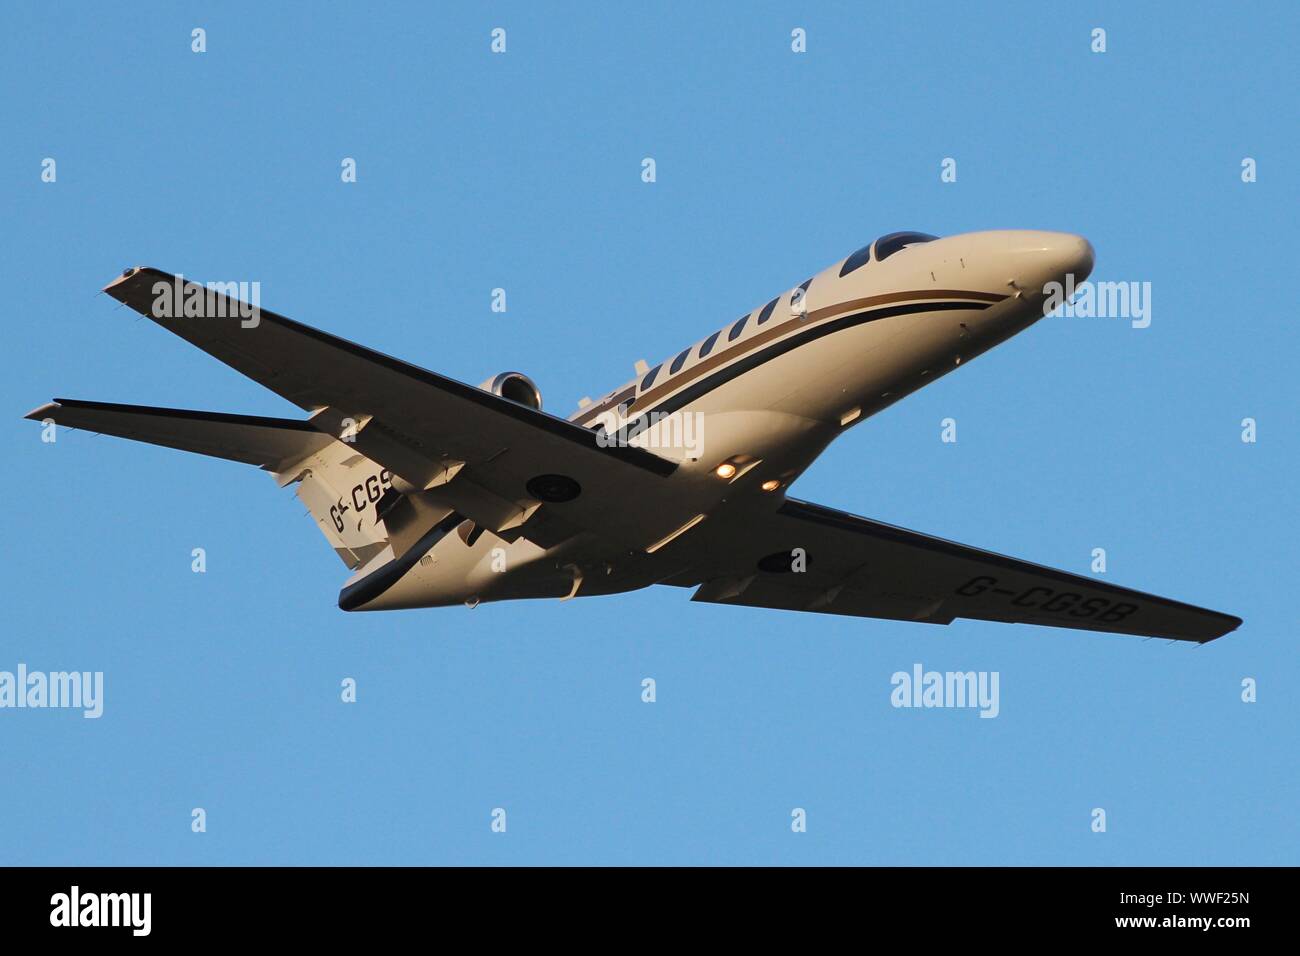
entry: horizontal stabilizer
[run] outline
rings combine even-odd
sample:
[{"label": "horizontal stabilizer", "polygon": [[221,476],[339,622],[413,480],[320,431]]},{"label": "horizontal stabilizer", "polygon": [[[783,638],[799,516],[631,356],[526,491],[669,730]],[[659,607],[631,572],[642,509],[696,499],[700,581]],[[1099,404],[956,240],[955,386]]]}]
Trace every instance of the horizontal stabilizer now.
[{"label": "horizontal stabilizer", "polygon": [[121,437],[258,466],[270,471],[277,471],[322,449],[336,440],[302,421],[231,414],[62,399],[56,399],[24,416],[35,421],[52,420],[58,425]]}]

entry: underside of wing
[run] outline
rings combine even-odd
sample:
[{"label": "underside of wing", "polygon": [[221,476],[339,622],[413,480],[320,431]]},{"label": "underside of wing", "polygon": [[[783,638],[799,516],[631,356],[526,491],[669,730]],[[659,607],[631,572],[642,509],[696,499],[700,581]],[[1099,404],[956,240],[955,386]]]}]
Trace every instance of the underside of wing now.
[{"label": "underside of wing", "polygon": [[671,583],[700,583],[693,600],[718,603],[945,624],[959,618],[1029,624],[1165,638],[1203,643],[1222,636],[1240,626],[1240,618],[952,542],[790,498],[764,518],[753,518],[717,528],[708,553],[690,573]]},{"label": "underside of wing", "polygon": [[644,546],[645,528],[622,503],[629,498],[672,504],[662,479],[674,471],[676,464],[638,447],[603,446],[596,431],[320,331],[183,278],[149,268],[130,269],[106,288],[107,294],[311,413],[310,426],[344,441],[400,478],[407,495],[436,491],[440,502],[494,531],[525,535],[545,546],[594,528],[620,545]]}]

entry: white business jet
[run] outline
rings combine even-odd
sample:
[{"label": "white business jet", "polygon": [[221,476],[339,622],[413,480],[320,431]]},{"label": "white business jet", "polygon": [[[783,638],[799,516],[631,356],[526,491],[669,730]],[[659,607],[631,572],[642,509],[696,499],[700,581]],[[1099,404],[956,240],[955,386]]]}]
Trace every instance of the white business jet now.
[{"label": "white business jet", "polygon": [[839,434],[1040,320],[1048,283],[1084,280],[1094,264],[1091,244],[1074,234],[1032,231],[988,231],[940,238],[915,232],[890,233],[654,367],[639,362],[636,378],[564,419],[543,411],[540,391],[526,375],[508,371],[474,387],[259,309],[219,289],[149,268],[130,268],[103,291],[310,413],[306,421],[56,399],[26,417],[257,465],[296,491],[352,574],[339,593],[339,607],[349,611],[432,607],[516,599],[605,595],[660,584],[694,588],[694,601],[939,624],[966,618],[1207,642],[1238,628],[1240,618],[999,555],[789,497],[786,490]]}]

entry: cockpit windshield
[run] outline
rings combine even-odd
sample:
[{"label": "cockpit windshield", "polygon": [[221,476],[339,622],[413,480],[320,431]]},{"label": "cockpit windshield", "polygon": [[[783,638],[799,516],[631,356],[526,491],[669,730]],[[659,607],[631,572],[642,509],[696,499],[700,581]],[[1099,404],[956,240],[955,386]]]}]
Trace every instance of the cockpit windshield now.
[{"label": "cockpit windshield", "polygon": [[877,261],[882,261],[902,249],[912,245],[935,241],[938,237],[920,232],[895,232],[882,237],[875,242],[875,257]]},{"label": "cockpit windshield", "polygon": [[939,237],[919,232],[896,232],[885,235],[861,248],[848,257],[842,266],[838,276],[843,277],[867,264],[873,257],[877,261],[881,261],[908,246],[932,241]]}]

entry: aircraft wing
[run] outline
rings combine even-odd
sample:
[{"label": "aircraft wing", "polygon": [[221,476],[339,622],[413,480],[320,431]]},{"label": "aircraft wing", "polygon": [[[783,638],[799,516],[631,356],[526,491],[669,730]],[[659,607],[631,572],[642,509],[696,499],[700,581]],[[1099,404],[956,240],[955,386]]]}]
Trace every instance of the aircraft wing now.
[{"label": "aircraft wing", "polygon": [[692,600],[726,604],[946,624],[957,618],[1031,624],[1156,637],[1204,643],[1232,631],[1243,622],[1239,618],[989,552],[794,499],[788,499],[764,519],[752,516],[716,526],[706,554],[677,584],[701,583]]},{"label": "aircraft wing", "polygon": [[[630,546],[644,546],[635,513],[624,505],[628,499],[670,504],[664,479],[677,465],[640,447],[600,446],[595,431],[309,327],[188,280],[149,267],[128,270],[103,290],[119,301],[302,408],[313,412],[312,426],[353,443],[358,450],[419,489],[435,488],[457,511],[494,530],[517,529],[544,546],[584,530],[594,530]],[[575,500],[541,508],[529,485],[535,477],[558,475],[574,480],[581,494]]]}]

